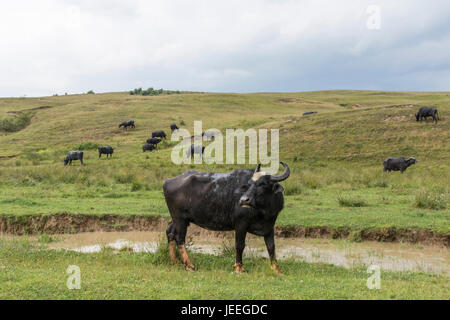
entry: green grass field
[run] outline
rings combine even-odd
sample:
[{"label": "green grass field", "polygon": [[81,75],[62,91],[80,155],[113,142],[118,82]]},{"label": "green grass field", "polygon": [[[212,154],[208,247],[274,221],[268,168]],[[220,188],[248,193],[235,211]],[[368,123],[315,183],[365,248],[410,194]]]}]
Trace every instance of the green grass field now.
[{"label": "green grass field", "polygon": [[[203,120],[203,128],[280,128],[280,157],[291,166],[292,175],[285,183],[286,207],[282,212],[277,223],[283,225],[343,227],[353,230],[382,227],[427,229],[446,234],[450,232],[449,205],[450,123],[447,116],[450,110],[450,96],[446,93],[352,91],[322,91],[320,92],[239,94],[193,93],[147,97],[118,93],[74,95],[36,98],[18,98],[0,99],[0,118],[14,122],[18,116],[25,114],[31,117],[30,124],[17,132],[2,132],[0,138],[0,214],[35,214],[63,212],[89,214],[115,213],[169,216],[162,194],[162,183],[166,178],[175,176],[190,168],[206,171],[228,171],[243,167],[243,165],[174,165],[170,159],[172,142],[163,142],[155,153],[143,153],[141,147],[153,130],[160,129],[170,132],[169,124],[175,122],[192,131],[194,120]],[[382,161],[389,156],[415,156],[420,162],[404,172],[382,173]],[[433,105],[439,108],[441,120],[437,125],[428,122],[416,123],[414,114],[420,105]],[[86,167],[81,167],[78,162],[71,167],[63,167],[63,159],[67,151],[84,148]],[[96,146],[105,144],[118,147],[112,159],[98,159]],[[118,128],[118,122],[134,118],[137,126],[135,130],[124,131]],[[302,117],[304,111],[317,111],[318,114]]]},{"label": "green grass field", "polygon": [[[280,226],[300,226],[341,228],[354,232],[376,228],[416,229],[429,230],[445,236],[450,233],[450,143],[450,97],[447,93],[350,91],[323,91],[319,92],[242,94],[188,93],[147,97],[118,93],[75,95],[35,98],[16,98],[0,99],[0,214],[22,217],[60,212],[91,215],[115,214],[169,216],[162,192],[162,182],[189,169],[226,172],[249,165],[174,165],[169,158],[173,142],[163,141],[156,152],[143,153],[141,147],[153,130],[162,129],[170,133],[169,123],[192,130],[194,120],[202,120],[204,128],[275,128],[280,129],[280,157],[291,166],[291,177],[283,183],[285,190],[285,207],[276,223]],[[232,274],[233,255],[214,256],[192,253],[192,259],[198,268],[197,272],[188,273],[180,266],[172,266],[164,249],[154,254],[104,251],[92,254],[50,250],[22,237],[13,240],[0,239],[0,299],[174,299],[178,298],[195,299],[449,299],[450,293],[448,277],[412,272],[381,272],[381,290],[370,290],[365,286],[369,274],[362,268],[347,269],[325,264],[311,264],[287,260],[280,263],[285,275],[277,276],[271,272],[267,261],[261,258],[246,259],[247,275]],[[403,173],[383,173],[382,162],[388,156],[414,156],[420,161]],[[414,114],[420,105],[438,106],[441,121],[437,124],[414,121]],[[80,266],[82,274],[82,290],[68,290],[66,286],[68,265]],[[81,148],[85,151],[85,167],[76,162],[72,167],[63,167],[63,159],[68,151]],[[96,145],[110,145],[117,148],[112,159],[98,159]],[[125,131],[118,128],[118,123],[129,119],[136,120],[136,129]],[[317,111],[315,115],[301,116],[305,111]]]},{"label": "green grass field", "polygon": [[[180,265],[176,266],[169,264],[167,247],[153,254],[124,251],[116,252],[106,249],[99,253],[86,254],[60,250],[48,250],[32,241],[23,239],[15,240],[0,240],[0,299],[238,299],[441,299],[449,299],[450,289],[448,277],[421,273],[380,271],[380,289],[368,289],[366,283],[370,275],[365,268],[356,268],[348,269],[325,264],[311,264],[286,260],[280,264],[284,274],[276,275],[270,269],[267,259],[257,258],[246,259],[247,274],[237,275],[233,273],[234,255],[213,256],[204,254],[190,254],[198,269],[196,272],[187,272]],[[66,285],[69,275],[66,271],[70,264],[80,267],[81,279],[81,289],[69,290]]]}]

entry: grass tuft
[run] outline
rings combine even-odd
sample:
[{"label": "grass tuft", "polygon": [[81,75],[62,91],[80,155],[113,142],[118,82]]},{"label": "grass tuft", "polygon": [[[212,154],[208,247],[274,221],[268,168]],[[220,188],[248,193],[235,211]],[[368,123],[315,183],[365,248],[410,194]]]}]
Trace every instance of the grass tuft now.
[{"label": "grass tuft", "polygon": [[449,199],[449,195],[441,193],[433,192],[422,191],[417,193],[414,200],[414,206],[418,208],[426,209],[439,210],[443,210],[448,207]]},{"label": "grass tuft", "polygon": [[364,207],[368,206],[368,205],[366,201],[360,198],[357,198],[348,196],[338,195],[337,199],[340,206],[343,207]]}]

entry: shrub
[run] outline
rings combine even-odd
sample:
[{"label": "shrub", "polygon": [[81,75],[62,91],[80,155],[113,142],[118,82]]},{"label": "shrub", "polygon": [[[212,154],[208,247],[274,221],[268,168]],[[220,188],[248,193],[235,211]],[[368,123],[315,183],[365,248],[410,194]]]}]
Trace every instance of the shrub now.
[{"label": "shrub", "polygon": [[25,128],[31,123],[32,113],[28,112],[24,113],[20,113],[19,115],[11,117],[7,117],[1,120],[0,121],[0,131],[7,132],[16,132],[21,130]]},{"label": "shrub", "polygon": [[427,192],[423,191],[416,194],[414,202],[414,206],[418,208],[426,209],[439,210],[446,209],[448,205],[449,200],[449,196],[445,194],[441,193],[433,192]]},{"label": "shrub", "polygon": [[133,90],[130,90],[129,93],[131,95],[153,96],[156,95],[166,94],[181,93],[178,91],[171,91],[160,89],[155,89],[151,87],[145,90],[141,88],[137,88]]},{"label": "shrub", "polygon": [[96,93],[92,90],[90,90],[86,93],[89,94],[94,94]]}]

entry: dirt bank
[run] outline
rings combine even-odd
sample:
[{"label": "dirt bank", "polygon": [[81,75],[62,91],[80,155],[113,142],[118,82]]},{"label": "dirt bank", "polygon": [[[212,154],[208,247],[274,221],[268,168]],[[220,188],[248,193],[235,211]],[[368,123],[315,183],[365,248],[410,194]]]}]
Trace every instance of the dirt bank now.
[{"label": "dirt bank", "polygon": [[[50,234],[61,234],[66,233],[70,234],[83,232],[106,231],[164,231],[170,219],[164,217],[154,216],[120,215],[109,214],[95,215],[73,214],[63,212],[55,214],[33,215],[0,215],[0,232],[3,233],[16,235],[45,233]],[[428,230],[385,228],[372,228],[359,231],[353,231],[343,228],[290,226],[276,226],[276,236],[284,238],[330,238],[334,239],[349,238],[358,241],[401,242],[417,243],[450,246],[450,234],[443,234]],[[189,229],[189,234],[197,236],[211,236],[222,238],[232,236],[232,232],[221,232],[209,231],[193,225]]]}]

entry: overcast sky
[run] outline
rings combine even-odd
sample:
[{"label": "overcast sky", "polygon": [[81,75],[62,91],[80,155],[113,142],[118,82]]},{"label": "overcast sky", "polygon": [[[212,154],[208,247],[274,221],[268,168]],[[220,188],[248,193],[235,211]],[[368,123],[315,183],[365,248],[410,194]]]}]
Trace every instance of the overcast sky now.
[{"label": "overcast sky", "polygon": [[446,91],[450,90],[450,2],[446,0],[391,0],[381,1],[347,0],[247,1],[181,0],[108,0],[80,1],[60,0],[34,1],[0,1],[0,96],[37,96],[68,93],[124,91],[139,87],[149,87],[182,90],[237,92],[276,91],[299,91],[329,89],[356,89]]}]

